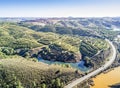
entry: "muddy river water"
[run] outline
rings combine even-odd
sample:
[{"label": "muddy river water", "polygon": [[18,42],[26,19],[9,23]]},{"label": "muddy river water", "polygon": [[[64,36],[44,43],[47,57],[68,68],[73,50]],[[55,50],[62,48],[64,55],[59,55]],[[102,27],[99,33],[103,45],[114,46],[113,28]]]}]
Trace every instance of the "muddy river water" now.
[{"label": "muddy river water", "polygon": [[110,71],[110,72],[103,74],[105,73],[102,73],[94,78],[93,79],[95,85],[90,88],[110,88],[109,85],[113,85],[117,83],[120,83],[120,67],[116,67],[118,68],[113,68],[115,69]]}]

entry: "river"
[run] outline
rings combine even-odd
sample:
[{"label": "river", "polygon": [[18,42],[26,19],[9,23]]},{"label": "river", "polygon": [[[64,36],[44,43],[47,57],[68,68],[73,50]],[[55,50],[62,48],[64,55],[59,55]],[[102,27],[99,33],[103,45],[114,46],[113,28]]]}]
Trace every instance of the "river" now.
[{"label": "river", "polygon": [[110,71],[110,72],[103,74],[105,73],[102,73],[94,78],[93,79],[95,85],[90,88],[110,88],[109,85],[113,85],[117,83],[120,83],[120,67],[118,67],[116,68],[115,69]]},{"label": "river", "polygon": [[85,66],[84,65],[84,61],[82,60],[76,63],[68,63],[56,61],[50,61],[39,58],[38,59],[39,61],[44,63],[51,64],[70,64],[70,66],[84,72],[86,72],[90,70],[91,69]]}]

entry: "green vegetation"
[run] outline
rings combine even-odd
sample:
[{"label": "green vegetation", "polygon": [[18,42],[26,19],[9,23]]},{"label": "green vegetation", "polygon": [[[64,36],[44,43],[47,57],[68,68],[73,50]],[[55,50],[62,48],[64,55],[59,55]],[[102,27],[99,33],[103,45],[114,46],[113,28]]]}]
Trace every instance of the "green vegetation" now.
[{"label": "green vegetation", "polygon": [[80,51],[84,57],[85,56],[92,57],[93,56],[100,50],[105,50],[109,48],[109,45],[104,41],[106,40],[100,41],[102,40],[97,40],[96,42],[96,39],[90,39],[92,40],[89,39],[87,40],[83,40],[81,43],[80,47]]},{"label": "green vegetation", "polygon": [[17,78],[13,72],[4,68],[5,67],[0,66],[0,80],[1,78],[0,83],[0,87],[3,88],[23,88],[23,85],[22,87],[21,83]]},{"label": "green vegetation", "polygon": [[[21,56],[28,57],[38,57],[38,55],[41,55],[43,59],[45,59],[52,60],[52,59],[60,61],[69,62],[75,62],[80,60],[81,58],[81,54],[83,54],[83,55],[91,53],[89,56],[94,56],[92,55],[96,54],[97,50],[105,49],[107,46],[107,44],[103,42],[105,42],[105,41],[95,38],[81,37],[69,35],[61,35],[53,33],[50,32],[52,31],[46,32],[46,30],[44,34],[44,32],[36,32],[30,29],[29,30],[30,26],[29,24],[29,28],[21,26],[15,23],[9,23],[5,22],[7,23],[0,23],[0,44],[1,49],[0,52],[0,57],[3,58],[7,55],[13,55],[17,54]],[[51,29],[55,28],[50,26],[45,26],[45,30]],[[57,27],[57,30],[65,30],[67,29],[65,28]],[[82,41],[87,40],[86,43],[87,44],[82,44],[84,43],[80,41]],[[84,45],[87,49],[88,50],[82,48],[84,48]],[[62,32],[64,33],[62,34],[68,34],[66,33]],[[70,30],[69,27],[67,30]],[[94,51],[90,50],[93,49]],[[91,42],[91,43],[88,42],[92,41]],[[93,43],[95,45],[93,46]],[[80,46],[81,45],[83,46]],[[62,56],[64,57],[61,57]]]},{"label": "green vegetation", "polygon": [[[0,87],[3,88],[63,88],[64,85],[75,78],[80,77],[84,74],[77,70],[72,68],[69,64],[61,65],[48,65],[40,62],[39,63],[37,57],[42,58],[48,60],[56,61],[69,62],[77,62],[81,60],[79,59],[83,59],[82,55],[86,61],[87,64],[91,63],[90,57],[94,56],[99,51],[103,50],[107,50],[109,47],[105,40],[100,39],[96,38],[91,38],[93,37],[97,37],[96,35],[92,35],[88,30],[82,30],[76,29],[69,27],[64,27],[52,25],[40,26],[32,24],[22,24],[7,22],[1,22],[0,25],[0,77]],[[73,24],[72,21],[71,24]],[[82,36],[77,36],[80,35]]]},{"label": "green vegetation", "polygon": [[34,48],[40,46],[42,46],[34,39],[35,38],[31,36],[31,33],[34,32],[26,28],[15,25],[17,24],[7,23],[1,23],[0,30],[1,34],[0,41],[1,42],[0,45],[1,47],[5,46],[3,47],[10,47],[15,49],[18,48],[26,48],[26,47],[30,48]]},{"label": "green vegetation", "polygon": [[[1,78],[0,83],[1,84],[0,86],[6,86],[1,88],[13,88],[14,85],[14,88],[24,88],[22,87],[27,88],[63,88],[64,85],[75,78],[77,74],[77,77],[80,77],[81,75],[81,73],[80,72],[76,73],[75,70],[76,69],[68,68],[70,67],[65,68],[61,66],[57,65],[49,65],[39,62],[35,62],[28,60],[27,60],[23,58],[17,57],[14,59],[15,58],[11,59],[1,59],[0,62],[1,63],[0,66],[0,80]],[[10,87],[5,87],[8,86]]]},{"label": "green vegetation", "polygon": [[96,48],[88,43],[87,43],[84,41],[81,43],[80,50],[82,54],[82,55],[91,57],[92,56],[96,54],[98,52]]},{"label": "green vegetation", "polygon": [[60,34],[64,35],[63,34],[75,35],[84,36],[89,36],[98,37],[99,39],[99,36],[92,33],[88,30],[83,30],[76,28],[78,29],[70,27],[66,27],[55,25],[51,25],[47,26],[49,25],[42,26],[44,27],[38,25],[34,25],[30,23],[23,23],[25,22],[21,23],[18,25],[26,27],[39,32],[51,32]]},{"label": "green vegetation", "polygon": [[31,21],[27,20],[29,21],[20,22],[19,25],[22,26],[27,27],[33,30],[43,32],[51,32],[61,34],[63,35],[64,34],[74,35],[95,37],[100,38],[107,38],[111,40],[112,40],[120,34],[120,30],[119,32],[120,27],[120,25],[119,27],[120,22],[119,18],[64,18],[66,19],[62,18],[50,18],[46,19],[36,19]]},{"label": "green vegetation", "polygon": [[101,29],[95,29],[96,32],[100,34],[103,38],[108,38],[106,39],[114,40],[115,36],[116,38],[118,34],[119,36],[120,31],[116,31],[103,29],[99,30]]}]

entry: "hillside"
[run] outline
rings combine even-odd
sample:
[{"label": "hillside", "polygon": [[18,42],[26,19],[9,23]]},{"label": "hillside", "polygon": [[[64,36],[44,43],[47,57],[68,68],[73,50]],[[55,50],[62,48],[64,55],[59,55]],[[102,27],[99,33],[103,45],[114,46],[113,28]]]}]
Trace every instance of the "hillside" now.
[{"label": "hillside", "polygon": [[19,24],[19,25],[30,28],[31,29],[37,31],[48,32],[52,32],[60,34],[67,34],[72,35],[87,36],[101,38],[107,38],[111,40],[113,40],[115,36],[116,37],[119,33],[120,35],[120,28],[119,23],[120,25],[120,19],[116,17],[111,18],[107,17],[102,17],[104,18],[36,18],[32,20],[21,21],[17,23]]},{"label": "hillside", "polygon": [[[18,57],[16,58],[8,59],[4,59],[0,60],[0,88],[61,88],[63,87],[65,83],[69,82],[69,81],[74,79],[74,78],[82,76],[80,72],[76,72],[76,70],[69,67],[63,67],[56,65],[49,65],[39,62],[35,62],[28,60],[27,60],[23,58]],[[20,87],[17,87],[18,86]]]},{"label": "hillside", "polygon": [[46,25],[52,25],[66,27],[78,28],[82,29],[89,28],[93,29],[94,28],[109,29],[111,30],[117,28],[115,29],[119,28],[118,29],[120,28],[119,23],[120,25],[120,17],[110,17],[96,18],[91,18],[93,17],[89,18],[90,17],[86,18],[74,18],[70,17],[72,18],[36,18],[32,20],[31,19],[23,21],[24,22],[31,23],[35,25],[45,26]]},{"label": "hillside", "polygon": [[[14,23],[5,22],[7,23],[0,23],[0,43],[1,41],[0,45],[1,49],[0,47],[1,54],[0,57],[3,58],[6,56],[4,55],[13,55],[17,54],[24,57],[37,57],[49,60],[52,60],[66,62],[76,62],[80,61],[80,60],[83,55],[84,49],[82,49],[80,51],[81,46],[82,48],[81,43],[84,41],[82,40],[86,40],[86,42],[90,44],[91,47],[95,47],[97,49],[95,53],[94,50],[89,50],[89,49],[86,51],[85,49],[85,52],[94,52],[93,53],[92,55],[95,55],[97,52],[99,50],[108,48],[108,46],[106,42],[104,40],[95,38],[82,37],[78,36],[62,35],[49,32],[36,32],[32,30],[31,29],[26,27],[20,26],[18,24]],[[87,45],[84,46],[88,47]],[[102,44],[99,44],[100,43]]]},{"label": "hillside", "polygon": [[[75,29],[70,27],[54,26],[54,23],[52,26],[48,26],[46,22],[46,26],[42,26],[36,25],[30,23],[22,22],[14,22],[15,19],[11,22],[5,20],[4,22],[0,22],[0,80],[0,87],[3,88],[63,88],[64,85],[78,77],[81,77],[87,73],[82,73],[81,71],[74,69],[69,64],[55,65],[57,64],[51,65],[50,65],[40,62],[38,62],[41,58],[45,60],[54,61],[73,63],[80,62],[81,60],[85,62],[84,65],[87,67],[95,68],[95,66],[98,67],[105,61],[105,58],[108,54],[109,48],[109,44],[101,37],[95,34],[88,30],[84,29]],[[101,60],[100,56],[104,53],[104,55]]]}]

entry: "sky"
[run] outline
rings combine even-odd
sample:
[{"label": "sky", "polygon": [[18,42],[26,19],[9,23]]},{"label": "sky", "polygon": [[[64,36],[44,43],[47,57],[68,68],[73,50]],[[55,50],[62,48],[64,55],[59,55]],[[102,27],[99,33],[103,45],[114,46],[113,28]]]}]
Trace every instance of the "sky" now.
[{"label": "sky", "polygon": [[120,18],[120,0],[0,0],[0,17],[114,17],[119,16]]}]

